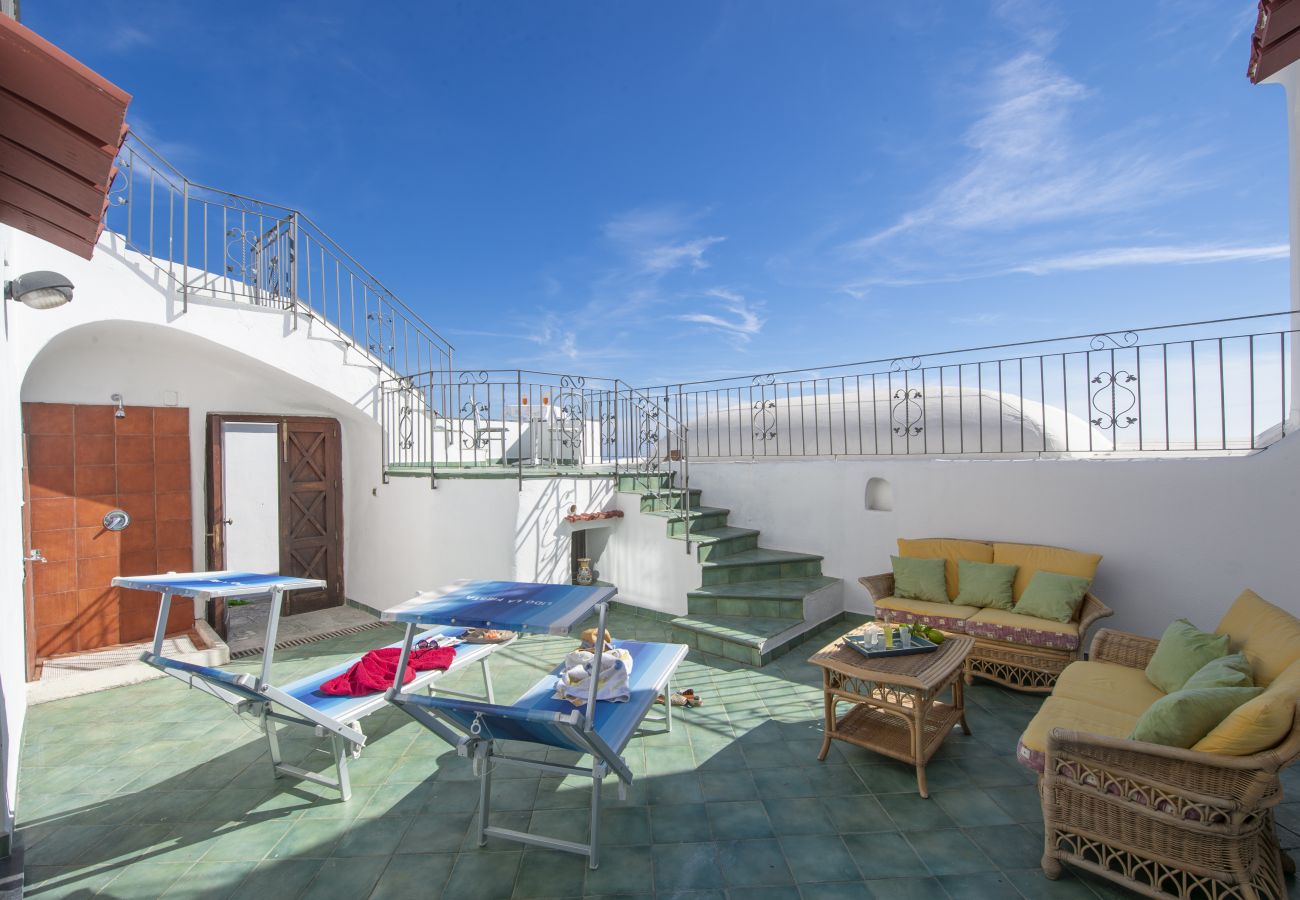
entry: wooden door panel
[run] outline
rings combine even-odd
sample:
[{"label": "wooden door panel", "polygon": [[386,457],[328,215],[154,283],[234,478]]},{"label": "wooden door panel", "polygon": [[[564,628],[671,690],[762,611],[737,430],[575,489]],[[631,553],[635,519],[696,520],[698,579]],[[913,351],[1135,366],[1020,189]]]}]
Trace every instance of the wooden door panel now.
[{"label": "wooden door panel", "polygon": [[335,420],[289,419],[282,421],[281,443],[282,447],[280,484],[281,570],[284,574],[325,580],[328,584],[325,590],[293,593],[286,603],[286,615],[342,605],[343,601],[341,448],[339,425]]}]

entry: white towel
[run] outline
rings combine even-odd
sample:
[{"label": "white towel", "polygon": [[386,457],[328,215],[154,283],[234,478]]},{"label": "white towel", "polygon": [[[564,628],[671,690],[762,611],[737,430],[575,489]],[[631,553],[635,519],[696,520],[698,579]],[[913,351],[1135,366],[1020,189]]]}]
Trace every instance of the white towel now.
[{"label": "white towel", "polygon": [[[565,699],[576,705],[585,704],[591,692],[591,674],[596,654],[591,650],[580,649],[567,654],[564,664],[564,673],[557,681],[554,696],[558,699]],[[628,651],[607,646],[601,655],[601,672],[597,682],[596,699],[624,702],[630,698],[628,683],[633,661]]]}]

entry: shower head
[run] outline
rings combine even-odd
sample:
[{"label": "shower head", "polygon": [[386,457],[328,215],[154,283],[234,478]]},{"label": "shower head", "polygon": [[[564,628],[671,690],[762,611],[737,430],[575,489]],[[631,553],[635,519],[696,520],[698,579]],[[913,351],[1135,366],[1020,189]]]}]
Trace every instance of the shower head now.
[{"label": "shower head", "polygon": [[111,394],[111,400],[117,404],[117,409],[114,414],[116,418],[125,418],[126,416],[122,394],[117,393]]}]

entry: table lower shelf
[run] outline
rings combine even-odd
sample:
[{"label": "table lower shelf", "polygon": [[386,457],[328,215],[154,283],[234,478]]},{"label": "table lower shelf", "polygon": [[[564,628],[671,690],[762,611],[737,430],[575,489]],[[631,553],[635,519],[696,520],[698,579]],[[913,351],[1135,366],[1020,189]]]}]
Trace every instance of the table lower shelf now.
[{"label": "table lower shelf", "polygon": [[924,766],[963,716],[963,710],[952,704],[936,701],[929,707],[922,723],[921,752],[919,760],[913,750],[912,730],[914,719],[910,719],[868,703],[858,703],[848,712],[836,721],[830,736],[914,765]]}]

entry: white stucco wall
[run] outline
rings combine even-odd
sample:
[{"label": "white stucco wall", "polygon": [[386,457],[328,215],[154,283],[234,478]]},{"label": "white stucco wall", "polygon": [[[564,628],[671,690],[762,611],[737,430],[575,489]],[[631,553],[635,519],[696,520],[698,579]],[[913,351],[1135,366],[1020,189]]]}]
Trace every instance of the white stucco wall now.
[{"label": "white stucco wall", "polygon": [[[19,382],[15,359],[17,345],[22,333],[11,315],[16,303],[0,301],[0,399],[0,745],[0,833],[12,834],[17,785],[18,757],[26,708],[24,569],[21,559],[25,546],[22,535],[23,494],[22,487],[21,407],[19,397]],[[12,262],[12,230],[0,225],[0,282],[11,280],[17,273]]]},{"label": "white stucco wall", "polygon": [[[1096,460],[880,460],[698,463],[691,468],[692,486],[703,489],[706,504],[731,508],[733,525],[762,529],[763,545],[824,554],[826,574],[844,578],[846,609],[870,612],[870,599],[856,578],[889,570],[898,537],[957,537],[1043,543],[1104,554],[1094,592],[1117,612],[1106,624],[1157,636],[1171,620],[1184,615],[1203,628],[1212,627],[1235,596],[1247,586],[1300,616],[1300,590],[1297,586],[1295,512],[1300,491],[1300,438],[1290,437],[1253,456],[1190,459]],[[887,479],[895,502],[891,513],[867,510],[865,485],[872,476]]]}]

